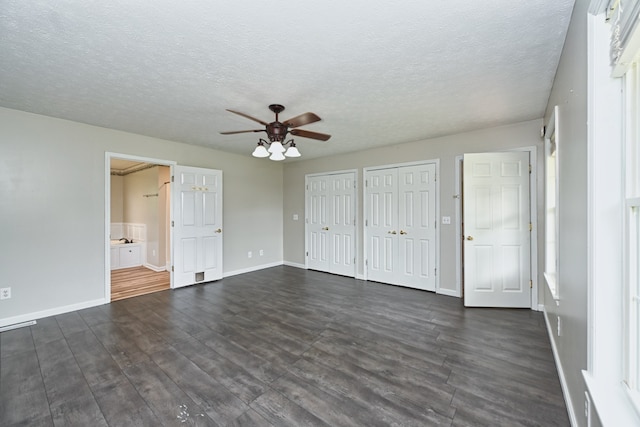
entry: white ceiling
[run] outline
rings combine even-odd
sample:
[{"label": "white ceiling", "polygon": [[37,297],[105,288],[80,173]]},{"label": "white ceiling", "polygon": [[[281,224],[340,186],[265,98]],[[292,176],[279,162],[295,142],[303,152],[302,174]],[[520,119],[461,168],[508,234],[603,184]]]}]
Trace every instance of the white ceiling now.
[{"label": "white ceiling", "polygon": [[280,121],[311,110],[324,120],[300,128],[333,135],[329,142],[295,138],[304,159],[423,139],[543,117],[575,0],[489,1],[455,0],[325,1],[301,2],[292,0],[92,1],[83,0],[47,1],[3,0],[0,6],[0,106],[111,128],[249,155],[261,134],[219,135],[221,131],[256,129],[261,125],[226,111],[228,107],[268,122],[275,118],[267,106],[275,102],[286,106]]}]

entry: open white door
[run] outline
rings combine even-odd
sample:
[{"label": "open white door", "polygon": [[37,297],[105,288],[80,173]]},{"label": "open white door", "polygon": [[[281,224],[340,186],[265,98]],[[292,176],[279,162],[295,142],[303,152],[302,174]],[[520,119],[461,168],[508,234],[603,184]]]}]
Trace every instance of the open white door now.
[{"label": "open white door", "polygon": [[177,288],[193,284],[221,279],[222,275],[222,171],[182,166],[174,166],[174,181],[172,187],[172,193],[174,210],[173,221],[174,228],[173,237],[173,287]]},{"label": "open white door", "polygon": [[531,308],[531,259],[530,196],[529,152],[501,152],[499,153],[487,153],[465,154],[463,164],[464,288],[464,306]]}]

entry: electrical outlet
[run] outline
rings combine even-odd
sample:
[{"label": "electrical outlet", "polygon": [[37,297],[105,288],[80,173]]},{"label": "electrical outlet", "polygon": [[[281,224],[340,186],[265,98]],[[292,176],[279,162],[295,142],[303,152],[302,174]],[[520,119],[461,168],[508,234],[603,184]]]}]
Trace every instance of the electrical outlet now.
[{"label": "electrical outlet", "polygon": [[592,423],[591,422],[591,400],[589,394],[585,390],[585,404],[584,402],[585,417],[587,420],[587,427],[591,427]]},{"label": "electrical outlet", "polygon": [[451,217],[449,216],[443,216],[442,219],[442,224],[451,224]]},{"label": "electrical outlet", "polygon": [[247,254],[248,258],[252,258],[252,252],[250,251],[248,251],[248,256]]},{"label": "electrical outlet", "polygon": [[557,318],[557,335],[559,338],[562,334],[561,324],[561,319],[559,315]]},{"label": "electrical outlet", "polygon": [[0,288],[0,300],[9,299],[11,298],[11,287],[6,287],[8,288]]},{"label": "electrical outlet", "polygon": [[259,255],[262,256],[264,255],[264,250],[261,249],[259,252]]}]

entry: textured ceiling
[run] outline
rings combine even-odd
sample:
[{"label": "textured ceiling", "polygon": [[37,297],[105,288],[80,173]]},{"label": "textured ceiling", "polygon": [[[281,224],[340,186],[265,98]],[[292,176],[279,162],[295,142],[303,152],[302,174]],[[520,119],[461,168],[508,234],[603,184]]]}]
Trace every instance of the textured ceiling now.
[{"label": "textured ceiling", "polygon": [[329,142],[295,138],[304,159],[423,139],[543,117],[575,0],[489,1],[455,0],[336,1],[301,2],[292,0],[94,1],[83,0],[49,1],[3,0],[0,4],[0,106],[249,155],[261,134],[219,135],[221,131],[256,129],[261,125],[224,110],[235,109],[268,122],[275,118],[267,106],[275,102],[286,106],[280,120],[312,110],[324,120],[300,128],[333,135]]}]

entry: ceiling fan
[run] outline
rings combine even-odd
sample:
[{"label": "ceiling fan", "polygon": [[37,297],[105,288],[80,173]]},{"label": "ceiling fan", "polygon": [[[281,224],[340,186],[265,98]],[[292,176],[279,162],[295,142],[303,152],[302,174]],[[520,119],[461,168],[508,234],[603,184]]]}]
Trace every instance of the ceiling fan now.
[{"label": "ceiling fan", "polygon": [[279,121],[279,114],[286,109],[284,106],[279,104],[272,104],[268,106],[270,110],[275,113],[275,121],[269,123],[240,112],[229,109],[227,111],[234,113],[264,125],[265,129],[246,130],[236,131],[220,132],[221,134],[226,135],[253,132],[266,132],[270,143],[277,142],[282,143],[288,133],[292,135],[302,137],[319,140],[326,141],[332,136],[330,135],[296,128],[304,125],[316,122],[322,119],[315,114],[310,112],[304,113],[282,122]]},{"label": "ceiling fan", "polygon": [[269,108],[275,115],[275,121],[268,123],[238,111],[227,109],[227,111],[234,113],[264,125],[264,129],[245,130],[237,131],[219,132],[224,135],[253,132],[266,132],[269,141],[260,138],[258,143],[252,155],[259,158],[268,157],[272,160],[278,161],[283,160],[287,157],[300,157],[301,155],[296,146],[293,139],[285,142],[287,134],[318,140],[327,141],[331,135],[299,129],[296,128],[304,125],[320,121],[320,117],[313,113],[309,112],[296,116],[283,122],[279,122],[279,114],[286,108],[282,105],[278,104],[270,104]]}]

